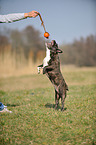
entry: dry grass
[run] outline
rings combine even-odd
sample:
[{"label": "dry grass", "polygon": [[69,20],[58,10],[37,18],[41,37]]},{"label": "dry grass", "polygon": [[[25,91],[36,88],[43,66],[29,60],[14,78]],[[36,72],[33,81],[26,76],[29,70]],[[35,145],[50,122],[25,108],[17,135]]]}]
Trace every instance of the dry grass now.
[{"label": "dry grass", "polygon": [[[52,87],[50,86],[54,87],[52,85],[46,76],[46,75],[41,74],[37,74],[37,68],[38,67],[34,66],[34,71],[31,70],[31,73],[30,70],[30,69],[25,71],[24,73],[22,69],[22,72],[18,70],[18,71],[15,72],[15,74],[11,74],[11,77],[6,71],[6,77],[4,77],[4,76],[0,78],[0,89],[6,91],[21,90],[28,89],[43,88]],[[80,68],[73,66],[62,66],[61,69],[64,77],[69,86],[76,85],[81,85],[96,84],[96,67],[88,68],[86,67]]]},{"label": "dry grass", "polygon": [[[12,55],[11,51],[7,51],[7,53],[5,50],[4,54],[2,53],[0,53],[0,78],[4,77],[7,78],[5,77],[17,76],[26,75],[33,74],[37,74],[37,66],[40,64],[42,64],[42,61],[40,61],[44,59],[42,57],[44,57],[44,52],[42,52],[42,55],[40,54],[38,54],[38,60],[37,58],[35,65],[33,61],[33,56],[29,54],[29,57],[26,59],[22,51],[22,55],[21,55],[14,53]],[[41,53],[41,52],[37,52],[40,53]],[[41,58],[39,57],[41,56]]]}]

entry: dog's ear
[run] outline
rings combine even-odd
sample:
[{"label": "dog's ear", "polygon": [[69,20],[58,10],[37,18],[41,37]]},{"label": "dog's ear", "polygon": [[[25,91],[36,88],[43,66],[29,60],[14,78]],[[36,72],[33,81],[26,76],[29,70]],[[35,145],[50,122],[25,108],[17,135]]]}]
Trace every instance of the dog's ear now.
[{"label": "dog's ear", "polygon": [[58,48],[57,50],[56,48],[56,52],[59,53],[63,53],[63,51],[62,50]]}]

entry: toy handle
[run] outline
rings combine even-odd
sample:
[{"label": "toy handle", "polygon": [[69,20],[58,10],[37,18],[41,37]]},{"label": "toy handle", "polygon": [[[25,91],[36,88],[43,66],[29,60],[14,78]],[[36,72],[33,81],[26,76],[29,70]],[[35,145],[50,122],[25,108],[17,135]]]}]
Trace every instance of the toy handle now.
[{"label": "toy handle", "polygon": [[38,14],[42,23],[40,24],[43,26],[45,33],[46,31],[45,26],[41,16],[39,12]]}]

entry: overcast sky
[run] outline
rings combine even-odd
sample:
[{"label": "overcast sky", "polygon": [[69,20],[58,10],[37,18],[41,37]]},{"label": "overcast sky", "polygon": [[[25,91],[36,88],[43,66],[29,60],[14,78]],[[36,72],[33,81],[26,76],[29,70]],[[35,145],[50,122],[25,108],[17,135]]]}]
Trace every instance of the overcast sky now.
[{"label": "overcast sky", "polygon": [[[71,42],[75,39],[79,39],[81,36],[85,37],[91,34],[96,34],[96,0],[0,0],[0,14],[19,13],[25,12],[29,12],[33,10],[39,11],[40,12],[44,22],[46,29],[50,34],[50,39],[54,39],[59,43],[66,43]],[[44,30],[41,24],[39,17],[35,17],[37,18],[28,18],[17,22],[11,23],[0,24],[0,27],[6,27],[14,29],[18,29],[21,30],[25,28],[26,26],[31,25],[35,28],[39,30],[42,34],[43,37]]]}]

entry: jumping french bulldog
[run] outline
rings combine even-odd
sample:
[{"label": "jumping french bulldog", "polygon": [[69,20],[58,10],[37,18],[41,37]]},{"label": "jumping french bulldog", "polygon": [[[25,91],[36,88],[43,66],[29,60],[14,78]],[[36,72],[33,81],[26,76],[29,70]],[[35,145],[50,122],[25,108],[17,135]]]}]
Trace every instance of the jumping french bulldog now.
[{"label": "jumping french bulldog", "polygon": [[60,62],[59,58],[58,53],[62,53],[62,49],[61,51],[58,47],[58,45],[55,40],[52,40],[51,43],[46,43],[46,56],[43,61],[43,64],[39,66],[38,67],[38,73],[40,73],[40,68],[43,68],[43,74],[46,74],[48,78],[49,78],[53,85],[55,89],[55,100],[56,106],[55,104],[55,109],[57,109],[59,103],[59,99],[61,98],[62,104],[61,111],[64,111],[64,101],[66,97],[66,91],[68,91],[68,87],[61,73],[60,68]]}]

